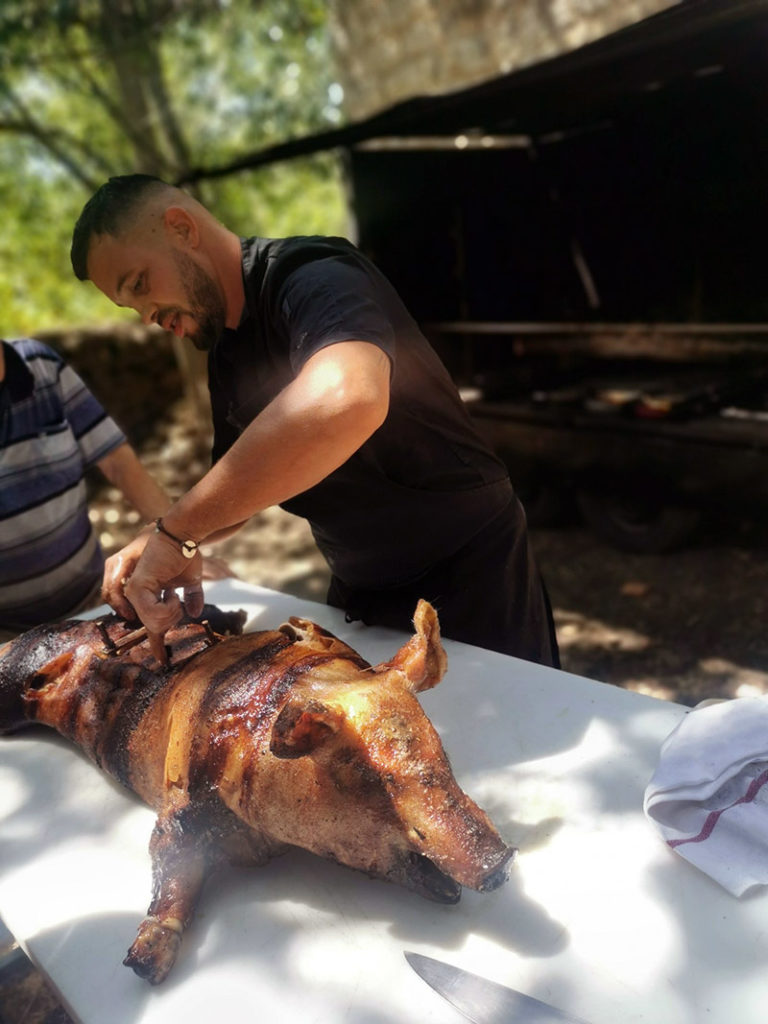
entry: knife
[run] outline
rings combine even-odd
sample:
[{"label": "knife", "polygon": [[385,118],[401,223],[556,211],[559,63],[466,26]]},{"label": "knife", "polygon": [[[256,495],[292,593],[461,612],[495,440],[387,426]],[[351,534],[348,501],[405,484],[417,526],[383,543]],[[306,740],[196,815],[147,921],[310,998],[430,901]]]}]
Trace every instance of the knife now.
[{"label": "knife", "polygon": [[406,950],[404,954],[410,965],[418,975],[474,1024],[586,1024],[583,1020],[567,1014],[537,999],[444,962]]}]

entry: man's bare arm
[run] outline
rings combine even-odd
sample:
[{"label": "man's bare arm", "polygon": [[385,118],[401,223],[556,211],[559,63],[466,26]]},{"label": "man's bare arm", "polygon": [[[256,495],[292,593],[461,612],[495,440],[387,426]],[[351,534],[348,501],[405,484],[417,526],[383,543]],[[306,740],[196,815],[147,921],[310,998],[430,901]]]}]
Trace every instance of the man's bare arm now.
[{"label": "man's bare arm", "polygon": [[[350,341],[333,344],[313,355],[296,378],[258,416],[217,464],[163,516],[165,528],[176,537],[209,542],[222,538],[262,509],[286,500],[311,488],[344,463],[383,423],[389,408],[390,361],[384,352],[368,342]],[[158,634],[171,627],[181,615],[181,605],[171,588],[182,585],[195,602],[201,594],[199,556],[187,562],[178,544],[162,532],[150,534],[125,590],[125,597],[117,574],[105,575],[104,598],[120,612],[128,598],[143,624]]]},{"label": "man's bare arm", "polygon": [[382,424],[388,412],[390,363],[385,353],[368,342],[350,341],[327,346],[310,358],[297,378],[281,392],[249,426],[217,464],[170,509],[164,520],[173,532],[185,533],[199,541],[215,539],[218,533],[243,522],[262,509],[284,501],[314,486],[345,462]]}]

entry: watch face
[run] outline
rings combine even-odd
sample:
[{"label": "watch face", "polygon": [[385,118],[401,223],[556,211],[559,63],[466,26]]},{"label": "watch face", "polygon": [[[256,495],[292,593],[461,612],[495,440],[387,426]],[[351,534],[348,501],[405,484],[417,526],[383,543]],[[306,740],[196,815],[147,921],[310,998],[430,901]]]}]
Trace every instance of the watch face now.
[{"label": "watch face", "polygon": [[195,541],[189,540],[182,542],[181,547],[182,554],[187,558],[192,558],[196,554],[198,545]]}]

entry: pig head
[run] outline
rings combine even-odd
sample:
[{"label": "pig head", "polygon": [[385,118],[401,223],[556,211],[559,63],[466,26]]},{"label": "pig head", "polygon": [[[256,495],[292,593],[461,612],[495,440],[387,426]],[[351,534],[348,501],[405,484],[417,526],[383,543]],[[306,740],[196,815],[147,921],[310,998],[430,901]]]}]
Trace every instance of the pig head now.
[{"label": "pig head", "polygon": [[[437,733],[415,697],[419,691],[436,685],[447,666],[435,609],[422,600],[414,617],[415,634],[389,661],[372,667],[345,643],[310,621],[294,618],[275,630],[202,640],[197,625],[185,623],[170,637],[171,665],[160,670],[143,642],[119,657],[105,656],[97,636],[116,638],[114,625],[83,623],[79,639],[29,675],[20,691],[27,719],[45,722],[74,739],[97,763],[135,791],[159,813],[150,844],[153,866],[153,899],[125,962],[153,984],[163,980],[172,966],[206,874],[221,861],[263,864],[290,844],[443,902],[456,903],[464,886],[487,892],[504,882],[514,850],[505,844],[487,816],[458,786]],[[5,704],[12,702],[7,680],[14,664],[11,652],[0,654],[0,690],[5,689]]]},{"label": "pig head", "polygon": [[[439,902],[457,902],[462,885],[485,891],[505,881],[504,866],[511,855],[487,817],[457,784],[439,737],[414,694],[438,684],[446,669],[436,613],[426,602],[421,602],[414,618],[416,634],[389,662],[355,671],[349,663],[328,663],[324,672],[312,671],[293,691],[271,728],[270,751],[276,757],[297,762],[280,773],[279,795],[270,789],[270,833],[382,878],[399,882]],[[319,777],[323,777],[322,799],[296,804],[297,794],[312,793]],[[319,640],[314,624],[291,620],[306,641]],[[256,797],[256,807],[267,803],[265,790]]]}]

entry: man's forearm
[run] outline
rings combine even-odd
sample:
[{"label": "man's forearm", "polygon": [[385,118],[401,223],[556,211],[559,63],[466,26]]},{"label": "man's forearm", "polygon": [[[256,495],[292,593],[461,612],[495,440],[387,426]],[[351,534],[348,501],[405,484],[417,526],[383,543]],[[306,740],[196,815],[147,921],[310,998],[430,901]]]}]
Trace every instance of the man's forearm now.
[{"label": "man's forearm", "polygon": [[388,408],[389,363],[387,357],[371,344],[349,341],[320,352],[309,362],[300,376],[280,393],[252,423],[219,462],[168,511],[167,522],[199,542],[219,538],[220,531],[229,531],[266,507],[282,502],[317,484],[347,460],[382,423]]},{"label": "man's forearm", "polygon": [[148,521],[165,514],[171,506],[171,500],[165,492],[144,467],[133,449],[128,443],[124,443],[102,458],[97,465],[109,482],[119,489],[128,502]]}]

